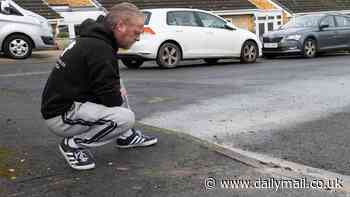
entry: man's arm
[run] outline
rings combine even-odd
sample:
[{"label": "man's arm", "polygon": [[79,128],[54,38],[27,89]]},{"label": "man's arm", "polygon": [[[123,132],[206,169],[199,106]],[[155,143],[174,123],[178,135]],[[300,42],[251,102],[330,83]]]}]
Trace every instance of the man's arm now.
[{"label": "man's arm", "polygon": [[[100,102],[102,104],[108,107],[122,106],[123,101],[120,90],[120,80],[117,60],[112,56],[96,54],[92,57],[88,57],[89,74],[90,86]],[[103,51],[99,51],[100,54]],[[109,54],[110,52],[105,51]]]}]

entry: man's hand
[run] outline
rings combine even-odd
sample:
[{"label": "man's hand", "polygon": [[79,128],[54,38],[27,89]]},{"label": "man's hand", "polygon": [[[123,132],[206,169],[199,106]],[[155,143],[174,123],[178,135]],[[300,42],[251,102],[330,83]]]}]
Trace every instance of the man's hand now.
[{"label": "man's hand", "polygon": [[120,89],[121,95],[123,97],[129,96],[128,95],[127,91],[124,87]]}]

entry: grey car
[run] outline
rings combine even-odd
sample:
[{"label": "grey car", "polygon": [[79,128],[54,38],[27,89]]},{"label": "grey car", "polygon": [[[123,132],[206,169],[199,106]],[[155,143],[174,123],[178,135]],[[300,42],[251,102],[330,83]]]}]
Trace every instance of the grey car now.
[{"label": "grey car", "polygon": [[308,58],[313,58],[319,53],[324,52],[328,52],[342,50],[350,50],[350,16],[338,14],[319,14],[315,15],[306,15],[297,17],[293,19],[276,31],[269,32],[263,36],[263,55],[267,58],[272,58],[279,55],[288,54],[301,54]]}]

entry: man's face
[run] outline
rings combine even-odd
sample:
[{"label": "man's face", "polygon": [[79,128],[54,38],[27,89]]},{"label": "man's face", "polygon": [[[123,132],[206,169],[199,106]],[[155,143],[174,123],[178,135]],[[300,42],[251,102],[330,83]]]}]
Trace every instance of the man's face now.
[{"label": "man's face", "polygon": [[122,48],[129,49],[135,42],[140,40],[140,36],[143,32],[144,26],[144,18],[142,17],[135,17],[128,22],[129,23],[119,22],[113,31],[116,38],[118,42],[120,48]]}]

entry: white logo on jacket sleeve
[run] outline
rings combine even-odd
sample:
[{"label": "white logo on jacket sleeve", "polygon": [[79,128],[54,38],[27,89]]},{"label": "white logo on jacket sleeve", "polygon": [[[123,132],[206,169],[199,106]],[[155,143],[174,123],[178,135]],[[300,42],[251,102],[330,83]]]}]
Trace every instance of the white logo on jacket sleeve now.
[{"label": "white logo on jacket sleeve", "polygon": [[76,41],[73,42],[69,44],[69,45],[63,52],[60,56],[60,57],[64,56],[64,55],[66,52],[74,47],[76,43]]},{"label": "white logo on jacket sleeve", "polygon": [[56,66],[54,66],[58,69],[60,69],[62,67],[66,67],[66,65],[63,61],[62,58],[66,52],[73,48],[75,46],[76,42],[75,40],[74,42],[70,43],[68,47],[66,47],[64,51],[62,53],[58,59],[56,63]]}]

